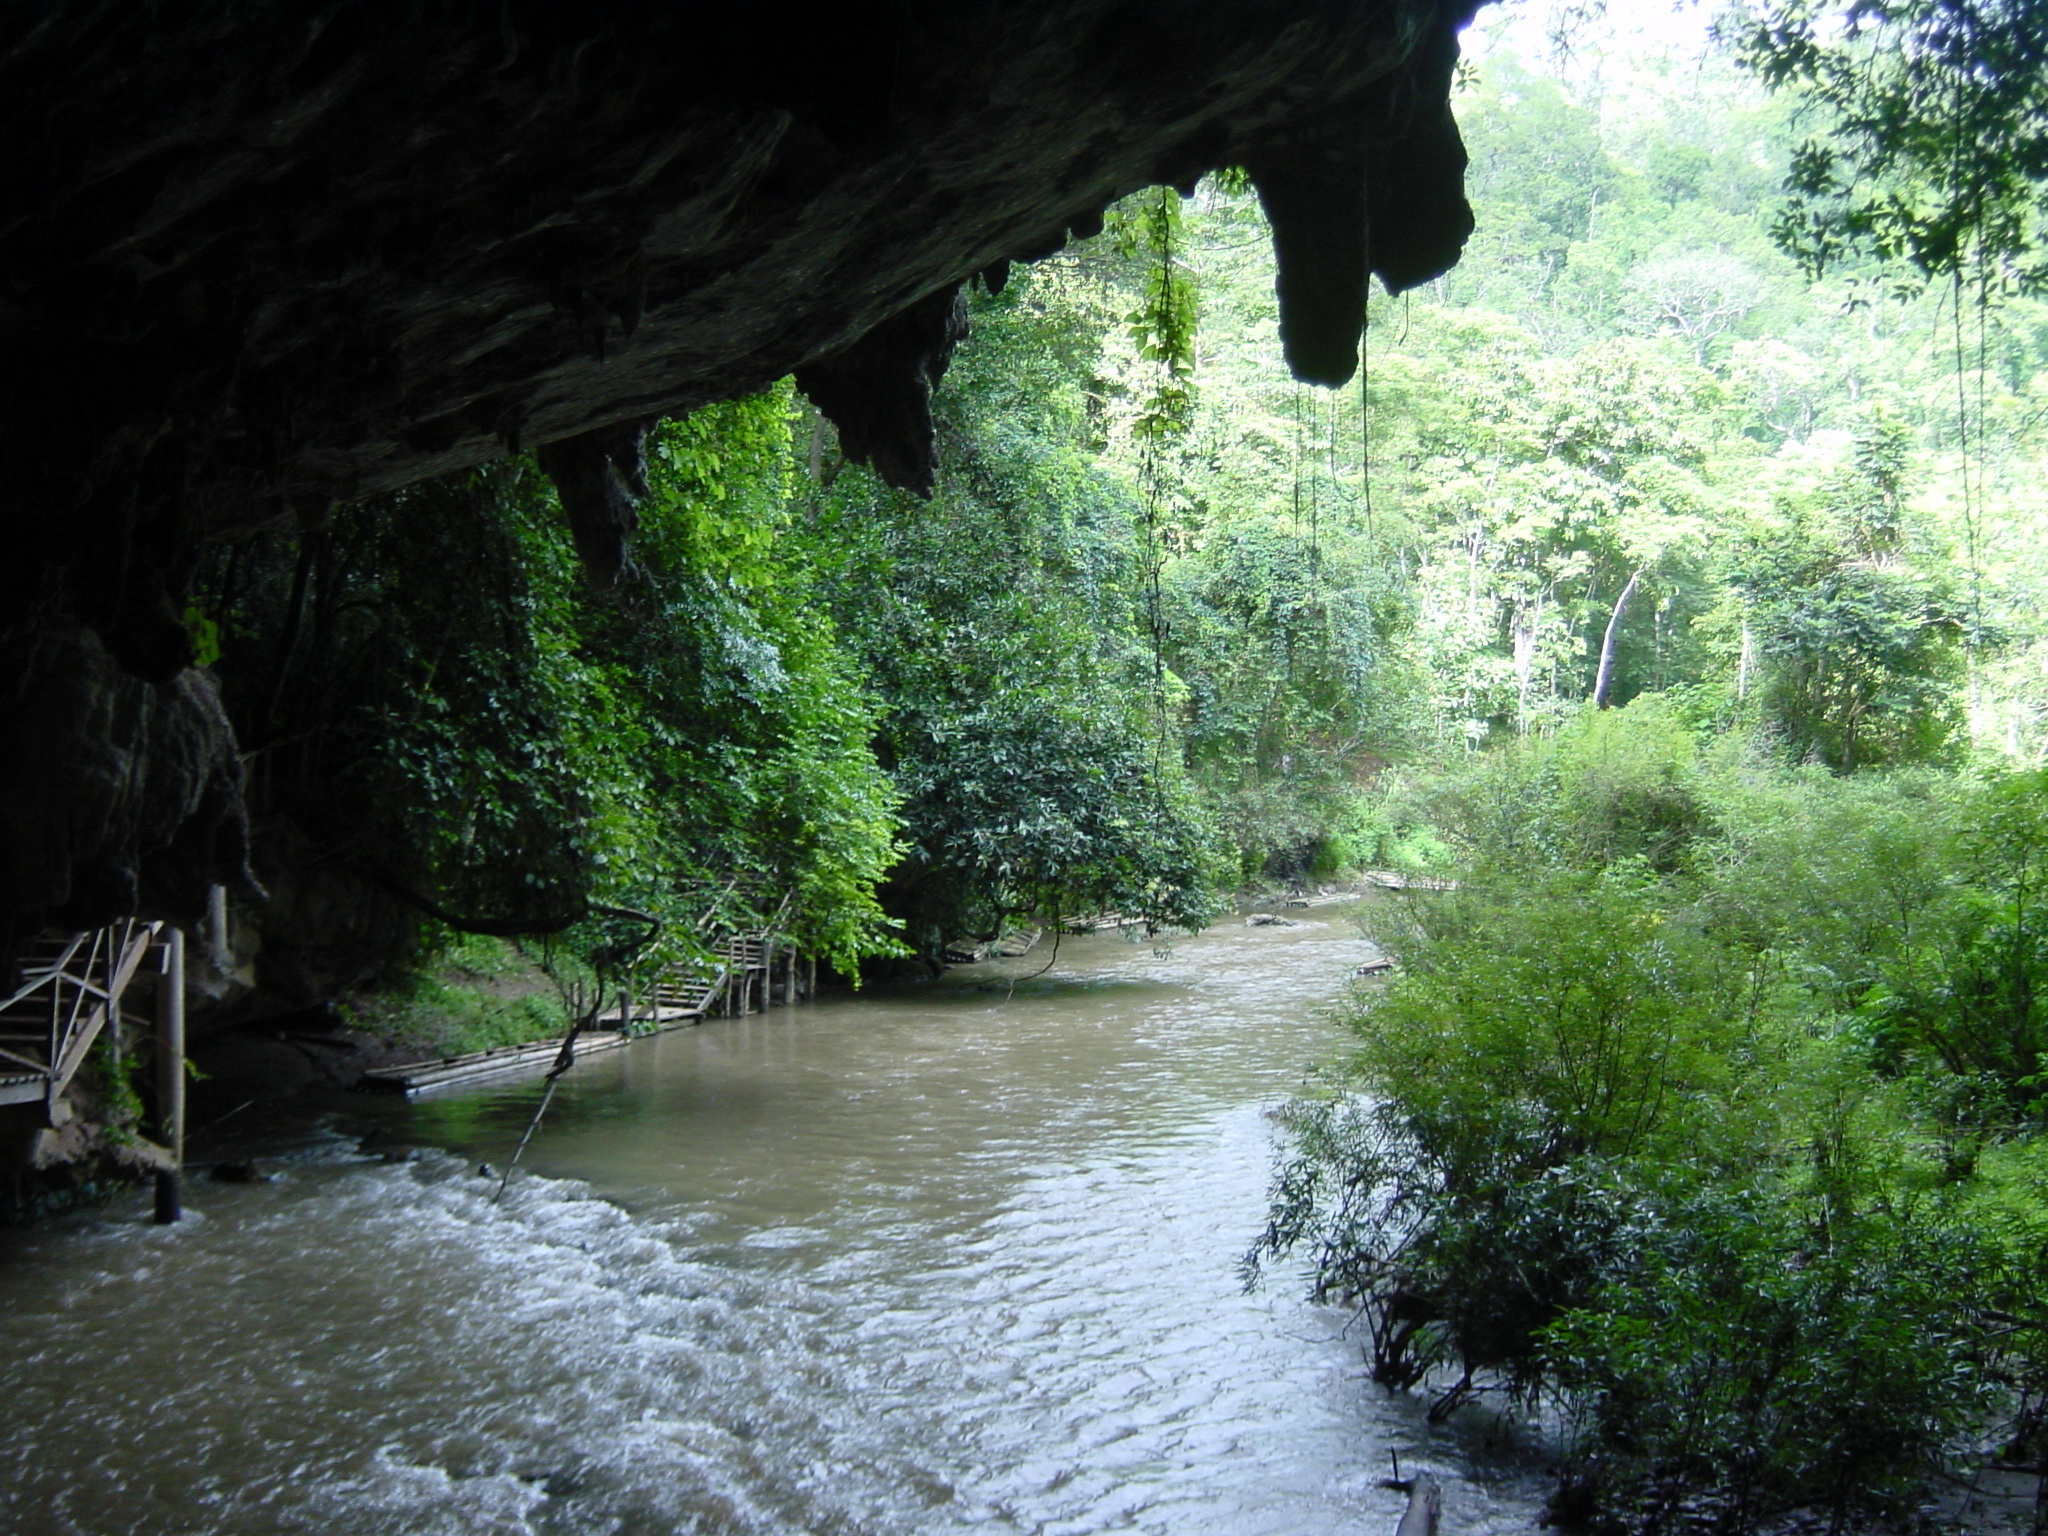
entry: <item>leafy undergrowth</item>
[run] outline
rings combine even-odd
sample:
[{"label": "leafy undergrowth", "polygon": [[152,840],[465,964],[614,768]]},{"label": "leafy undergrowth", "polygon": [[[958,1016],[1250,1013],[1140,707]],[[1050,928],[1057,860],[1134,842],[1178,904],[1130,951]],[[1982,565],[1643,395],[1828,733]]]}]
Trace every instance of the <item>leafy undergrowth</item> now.
[{"label": "leafy undergrowth", "polygon": [[[434,969],[411,979],[404,989],[357,998],[347,1010],[351,1024],[400,1046],[430,1055],[453,1056],[560,1036],[569,1022],[562,987],[534,955],[507,941],[472,936],[460,938],[447,949]],[[562,963],[553,961],[558,976]]]},{"label": "leafy undergrowth", "polygon": [[2048,774],[1835,776],[1773,769],[1731,748],[1705,748],[1651,699],[1475,764],[1442,789],[1439,822],[1464,853],[1458,887],[1372,905],[1402,968],[1356,1000],[1353,1053],[1322,1095],[1299,1100],[1284,1116],[1292,1144],[1253,1265],[1293,1250],[1313,1257],[1316,1294],[1362,1310],[1374,1378],[1389,1389],[1432,1391],[1440,1416],[1484,1396],[1514,1398],[1560,1423],[1575,1510],[1608,1530],[1750,1532],[1813,1511],[1831,1528],[1913,1520],[1932,1487],[1986,1462],[2035,1467],[2048,1451],[2048,1070],[2048,918],[2036,888],[2048,860]]}]

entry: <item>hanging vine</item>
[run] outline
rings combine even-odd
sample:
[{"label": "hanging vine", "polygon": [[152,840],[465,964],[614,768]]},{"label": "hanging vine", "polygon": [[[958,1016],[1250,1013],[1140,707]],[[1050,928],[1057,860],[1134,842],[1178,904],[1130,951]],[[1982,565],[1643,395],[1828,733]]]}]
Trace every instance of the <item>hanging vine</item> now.
[{"label": "hanging vine", "polygon": [[1143,262],[1140,301],[1126,319],[1140,358],[1152,366],[1132,429],[1139,452],[1139,480],[1143,519],[1144,587],[1153,664],[1154,703],[1162,745],[1165,725],[1164,628],[1161,584],[1168,543],[1164,526],[1165,454],[1188,430],[1194,418],[1199,299],[1194,273],[1186,259],[1181,199],[1172,187],[1156,187],[1126,205],[1115,226],[1120,253]]}]

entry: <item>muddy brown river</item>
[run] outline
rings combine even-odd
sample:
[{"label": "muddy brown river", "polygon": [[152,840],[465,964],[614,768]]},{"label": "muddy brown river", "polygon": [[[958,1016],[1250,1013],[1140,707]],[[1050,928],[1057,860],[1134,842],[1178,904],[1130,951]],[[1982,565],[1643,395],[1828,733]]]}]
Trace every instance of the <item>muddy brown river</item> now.
[{"label": "muddy brown river", "polygon": [[[1184,1536],[1391,1532],[1403,1501],[1379,1486],[1393,1452],[1444,1479],[1446,1533],[1529,1532],[1545,1487],[1534,1457],[1487,1451],[1488,1416],[1441,1430],[1368,1383],[1345,1314],[1305,1303],[1298,1275],[1243,1294],[1236,1262],[1261,1225],[1275,1142],[1268,1114],[1340,1040],[1323,1013],[1369,951],[1341,909],[1321,909],[1295,929],[1224,926],[1163,953],[1109,936],[1067,941],[1044,976],[1047,953],[955,971],[933,986],[868,993],[669,1033],[577,1066],[501,1204],[474,1165],[506,1158],[540,1091],[531,1081],[413,1105],[351,1097],[308,1128],[242,1131],[281,1173],[267,1186],[191,1185],[186,1223],[155,1229],[140,1198],[0,1240],[0,1530],[15,1536],[125,1532],[676,1536],[680,1533],[1169,1533]],[[402,1142],[427,1149],[416,1162],[388,1165],[373,1150]]]}]

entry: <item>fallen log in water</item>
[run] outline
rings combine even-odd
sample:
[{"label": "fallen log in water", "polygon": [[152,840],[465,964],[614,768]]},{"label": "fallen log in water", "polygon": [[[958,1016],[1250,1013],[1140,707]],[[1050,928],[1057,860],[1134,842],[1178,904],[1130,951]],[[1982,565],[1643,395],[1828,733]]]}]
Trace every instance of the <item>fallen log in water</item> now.
[{"label": "fallen log in water", "polygon": [[1441,1516],[1442,1494],[1438,1481],[1429,1473],[1421,1472],[1411,1479],[1385,1481],[1382,1486],[1407,1493],[1409,1502],[1396,1528],[1395,1536],[1437,1536]]}]

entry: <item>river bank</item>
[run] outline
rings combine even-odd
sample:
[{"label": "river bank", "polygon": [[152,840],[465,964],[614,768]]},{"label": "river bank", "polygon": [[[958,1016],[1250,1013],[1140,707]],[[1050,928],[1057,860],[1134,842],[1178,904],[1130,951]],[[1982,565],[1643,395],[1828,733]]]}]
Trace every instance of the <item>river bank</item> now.
[{"label": "river bank", "polygon": [[[368,1073],[560,1038],[568,1024],[568,1015],[555,981],[514,944],[495,940],[467,940],[408,990],[235,1026],[203,1037],[192,1048],[192,1124],[203,1133],[262,1106],[303,1098],[312,1103],[355,1088]],[[1218,925],[1225,932],[1241,924],[1292,927],[1309,911],[1357,901],[1379,882],[1368,878],[1353,885],[1259,889],[1239,893],[1233,914]],[[1056,954],[1060,943],[1100,930],[1117,937],[1144,938],[1116,920],[1077,921],[1065,936],[1033,928],[1028,946],[981,945],[978,962],[1031,959],[1030,970]],[[884,986],[927,983],[932,978],[919,966],[881,967],[875,980]],[[841,982],[840,996],[855,995]]]}]

